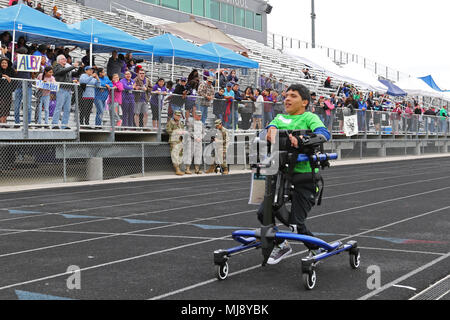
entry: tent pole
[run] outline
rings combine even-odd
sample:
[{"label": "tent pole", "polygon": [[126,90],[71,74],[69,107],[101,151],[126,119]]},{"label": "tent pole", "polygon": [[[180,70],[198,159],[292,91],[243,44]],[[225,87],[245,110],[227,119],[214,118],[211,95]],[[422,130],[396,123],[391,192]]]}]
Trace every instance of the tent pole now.
[{"label": "tent pole", "polygon": [[172,71],[171,80],[173,83],[174,79],[174,58],[175,58],[173,55],[172,60]]},{"label": "tent pole", "polygon": [[151,67],[151,72],[150,81],[152,85],[153,83],[153,78],[154,62],[154,55],[152,52]]},{"label": "tent pole", "polygon": [[90,46],[90,65],[92,68],[93,62],[93,45],[91,41]]},{"label": "tent pole", "polygon": [[15,46],[15,28],[14,26],[12,41],[12,49],[11,60],[13,64],[14,62]]}]

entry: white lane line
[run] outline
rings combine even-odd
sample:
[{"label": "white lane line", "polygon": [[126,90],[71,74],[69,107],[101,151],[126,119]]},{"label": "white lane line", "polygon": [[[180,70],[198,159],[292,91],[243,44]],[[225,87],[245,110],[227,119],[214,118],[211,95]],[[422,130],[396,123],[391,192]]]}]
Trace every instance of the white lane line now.
[{"label": "white lane line", "polygon": [[[159,187],[161,183],[162,186],[192,184],[192,181],[186,180],[182,180],[174,182],[167,182],[172,180],[164,179],[166,180],[130,181],[111,181],[108,183],[104,183],[101,185],[117,184],[117,187],[109,188],[102,188],[99,185],[90,184],[86,186],[94,188],[98,186],[100,187],[97,189],[69,192],[53,193],[51,189],[37,190],[25,190],[30,192],[37,191],[46,191],[50,192],[52,196],[79,194],[97,192],[101,192],[128,189],[136,189],[146,187],[151,183],[153,187]],[[41,197],[48,198],[49,194],[22,197],[14,198],[0,199],[0,202],[10,202],[15,200],[32,199]],[[329,176],[328,179],[338,179],[356,176],[360,177],[362,176],[385,173],[389,173],[391,171],[380,171],[365,174],[340,176]],[[423,170],[423,164],[419,168],[414,167],[408,168],[408,172],[419,170]],[[405,169],[405,167],[398,166],[400,167],[389,167],[389,169]],[[444,166],[428,166],[427,169],[437,168],[441,168]],[[245,182],[248,179],[241,179],[231,183]],[[84,185],[78,186],[69,186],[72,188],[80,188]],[[140,183],[139,185],[129,186],[130,184]],[[16,193],[21,191],[15,191],[9,193]],[[385,164],[383,164],[383,169],[386,169]],[[204,176],[203,178],[208,178],[208,176]]]},{"label": "white lane line", "polygon": [[[95,269],[120,263],[134,260],[158,254],[172,251],[188,247],[195,246],[215,241],[227,239],[230,235],[226,236],[208,240],[202,241],[158,251],[136,256],[92,266],[80,269],[80,271],[83,271]],[[450,206],[449,206],[428,212],[404,219],[366,231],[337,240],[338,241],[342,241],[368,233],[376,230],[385,228],[411,220],[444,210],[448,210]],[[0,287],[1,290],[50,279],[70,274],[66,272],[45,277]],[[230,276],[241,273],[258,268],[260,265],[238,271],[229,275]],[[287,259],[296,256],[307,251],[303,251],[298,253],[290,255]],[[202,284],[210,283],[218,280],[216,279],[205,282],[202,282]],[[185,291],[188,289],[183,288],[176,291],[177,293]],[[176,294],[168,292],[164,297]],[[450,253],[449,253],[442,257],[447,257]],[[197,284],[196,287],[201,286],[201,284]],[[154,299],[160,297],[159,296],[151,298]]]},{"label": "white lane line", "polygon": [[[160,201],[176,200],[178,199],[187,198],[206,195],[218,194],[226,192],[227,193],[234,191],[244,190],[248,190],[248,187],[244,188],[239,188],[227,190],[219,190],[211,192],[205,192],[180,196],[165,198],[154,199],[148,200],[129,202],[117,204],[111,204],[103,206],[86,208],[82,209],[75,209],[66,211],[51,213],[35,214],[27,216],[21,217],[12,218],[0,220],[0,223],[6,221],[21,220],[31,218],[41,217],[51,215],[59,215],[77,212],[84,212],[92,210],[109,208],[126,206],[139,204],[150,203]],[[78,199],[78,202],[85,200]],[[126,217],[131,216],[130,214]]]},{"label": "white lane line", "polygon": [[339,197],[344,196],[353,195],[362,193],[369,192],[377,191],[391,188],[395,188],[401,186],[409,185],[413,184],[430,182],[433,181],[446,179],[450,178],[450,176],[445,176],[441,177],[435,178],[430,179],[418,180],[412,182],[408,182],[394,185],[392,185],[381,187],[374,188],[360,191],[356,191],[333,196],[329,196],[325,199],[330,199]]},{"label": "white lane line", "polygon": [[[118,195],[109,195],[91,198],[82,198],[83,202],[88,201],[109,199],[112,198],[132,196],[139,195],[151,194],[155,193],[166,192],[177,190],[184,190],[188,192],[190,188],[170,188],[168,189],[161,189],[149,191],[140,192],[136,193],[122,193]],[[79,199],[70,199],[72,200],[67,200],[51,202],[40,204],[25,205],[2,208],[1,210],[28,208],[31,207],[43,207],[48,205],[63,204],[63,203],[78,202],[81,200]],[[230,183],[226,183],[220,184],[220,187],[230,185],[238,184],[242,184],[242,182],[234,182]],[[201,188],[206,187],[219,187],[216,182],[215,184],[211,184],[201,185]],[[241,190],[241,189],[230,189],[230,191]],[[134,202],[130,202],[127,204],[131,204]],[[152,200],[158,200],[157,198]],[[198,186],[193,186],[198,188]]]},{"label": "white lane line", "polygon": [[413,287],[409,286],[399,285],[396,284],[392,286],[395,287],[402,288],[414,291],[418,290],[417,289]]},{"label": "white lane line", "polygon": [[[203,244],[223,239],[229,237],[229,236],[224,237],[206,240],[183,245],[162,250],[148,253],[142,255],[136,256],[114,261],[92,266],[83,268],[80,268],[80,272],[89,270],[96,269],[119,263],[121,263],[143,258],[158,254],[165,253],[194,246]],[[70,275],[74,272],[65,272],[63,273],[55,274],[49,276],[22,282],[0,287],[0,290],[3,290],[19,286],[33,283],[51,279],[56,278],[61,276]]]},{"label": "white lane line", "polygon": [[108,221],[113,220],[118,220],[120,221],[127,217],[147,215],[147,214],[164,213],[172,211],[182,210],[196,208],[204,206],[208,206],[212,205],[232,202],[237,201],[242,201],[248,198],[238,198],[236,199],[231,199],[201,204],[192,205],[180,207],[150,211],[143,212],[139,213],[134,213],[129,215],[113,217],[107,217],[99,219],[72,223],[53,226],[44,227],[40,228],[26,230],[22,232],[22,231],[8,233],[0,234],[0,238],[2,236],[16,234],[46,230],[62,227],[74,226],[96,222]]},{"label": "white lane line", "polygon": [[371,247],[367,247],[357,246],[361,249],[369,250],[382,251],[396,252],[403,253],[423,254],[426,255],[433,255],[442,256],[446,254],[444,253],[433,252],[427,251],[407,250],[400,249],[382,248]]},{"label": "white lane line", "polygon": [[[161,189],[149,191],[129,193],[122,193],[118,195],[108,195],[99,197],[89,198],[82,198],[83,202],[88,201],[100,200],[123,197],[142,195],[157,193],[174,191],[177,190],[183,190],[188,192],[190,188],[172,188],[167,189]],[[70,199],[72,200],[67,200],[51,202],[47,202],[42,204],[37,204],[27,205],[15,206],[4,208],[2,210],[27,208],[34,207],[42,207],[50,205],[60,204],[74,202],[79,202],[81,199]],[[218,187],[217,183],[211,184],[200,185],[201,188]],[[238,184],[242,184],[242,182],[233,182],[231,183],[220,183],[220,187],[228,185]],[[199,189],[199,185],[195,185],[196,188]]]},{"label": "white lane line", "polygon": [[[109,235],[93,238],[69,242],[48,246],[31,249],[3,254],[0,255],[0,259],[1,258],[27,253],[35,252],[50,249],[66,246],[89,242],[93,241],[116,237],[127,235],[131,235],[136,233],[149,231],[166,228],[183,225],[189,225],[197,222],[217,219],[230,216],[253,212],[253,210],[239,212],[232,214],[228,214],[216,216],[208,218],[200,218],[185,222],[176,222],[170,223],[170,222],[166,225],[137,230],[124,233],[115,234]],[[34,231],[39,231],[38,229]]]},{"label": "white lane line", "polygon": [[432,261],[398,278],[367,294],[357,299],[360,300],[366,300],[380,293],[394,285],[399,283],[422,271],[423,271],[432,266],[450,257],[450,252],[448,252],[448,253],[440,257],[439,257]]},{"label": "white lane line", "polygon": [[[125,203],[127,204],[112,205],[82,209],[76,209],[68,211],[63,212],[51,213],[47,213],[39,215],[33,215],[21,217],[12,218],[0,220],[0,222],[6,221],[19,220],[52,215],[58,215],[77,212],[83,211],[87,211],[104,208],[121,206],[130,204],[130,203]],[[324,197],[323,200],[345,196],[351,196],[357,193],[371,192],[375,190],[378,190],[390,188],[408,184],[415,184],[421,182],[426,182],[443,179],[450,177],[449,176],[431,179],[421,180],[415,180],[417,181],[402,184],[371,189],[364,190],[356,192],[344,194],[333,196]],[[97,220],[93,220],[82,222],[85,223],[90,223],[100,221],[108,220],[111,218],[107,217],[106,218]],[[181,196],[173,198],[159,199],[157,200],[167,200],[193,196],[189,195],[187,196]],[[131,203],[132,204],[158,201],[156,200],[146,200],[148,201],[135,202]],[[137,214],[122,216],[115,217],[115,219],[119,218],[128,217],[135,215],[142,215],[138,213]],[[245,190],[248,188],[239,188],[241,189],[236,189],[224,191],[219,192],[225,192],[239,190]],[[340,212],[339,210],[335,212],[328,213],[324,215],[332,214]],[[321,215],[312,216],[311,218],[323,216]],[[0,234],[1,236],[10,234]],[[337,184],[332,186],[338,186]],[[440,190],[439,188],[435,190]],[[416,195],[421,195],[420,193]],[[401,197],[397,199],[402,199]],[[365,207],[363,206],[358,208]]]},{"label": "white lane line", "polygon": [[[47,198],[51,195],[52,197],[59,196],[79,194],[100,192],[104,192],[118,190],[122,191],[125,189],[139,189],[151,187],[154,188],[165,187],[173,185],[179,186],[190,185],[194,182],[184,179],[179,181],[173,182],[162,182],[168,180],[158,180],[162,183],[157,183],[157,181],[143,181],[148,183],[143,184],[135,185],[141,181],[115,182],[105,183],[101,185],[116,184],[120,184],[116,187],[112,188],[100,188],[96,189],[79,191],[69,192],[53,193],[54,189],[37,190],[15,191],[10,193],[20,193],[29,191],[31,192],[36,191],[40,191],[42,192],[47,191],[51,194],[46,194],[14,198],[0,199],[0,203],[3,202],[9,202],[17,200],[25,200],[39,198],[43,197]],[[225,184],[231,184],[243,182],[248,181],[248,179],[236,179],[236,181],[225,182]],[[66,188],[77,188],[79,189],[83,187],[83,185],[78,186],[72,186]],[[102,186],[100,185],[87,185],[89,187]],[[421,170],[419,168],[413,170]],[[130,186],[126,186],[126,184],[130,184]],[[192,187],[196,187],[195,183]],[[208,178],[205,175],[204,178]]]},{"label": "white lane line", "polygon": [[[421,172],[422,173],[393,176],[387,176],[387,177],[364,180],[351,181],[351,182],[329,185],[329,187],[334,186],[339,186],[363,182],[369,182],[403,177],[430,174]],[[119,196],[135,195],[144,194],[148,194],[178,189],[180,188],[171,188],[169,189],[160,190],[154,191],[150,191],[138,193],[131,193],[116,195],[100,197],[88,199],[83,199],[84,201],[91,200],[97,200],[102,199],[113,198]],[[29,207],[40,207],[55,204],[75,202],[79,202],[79,199],[73,199],[71,200],[60,201],[54,202],[50,202],[42,204],[26,205],[3,208],[3,210],[11,209],[16,208],[14,209]],[[121,188],[110,188],[108,189],[104,189],[74,192],[70,193],[66,193],[52,194],[52,198],[59,195],[68,195],[97,192],[101,191],[122,190]],[[11,202],[11,201],[24,199],[28,200],[34,198],[44,197],[48,198],[49,194],[43,195],[10,199],[6,199],[0,200],[0,202],[5,201]],[[220,186],[233,184],[244,183],[249,181],[245,179],[233,182],[222,182]],[[326,179],[336,179],[347,178],[350,176],[343,176],[341,177],[330,177]],[[142,188],[142,185],[137,187],[125,187],[124,189],[138,188]],[[217,183],[213,184],[207,184],[201,186],[217,186]],[[407,171],[409,172],[414,171],[420,170],[424,171],[422,167],[417,169]],[[375,173],[371,173],[370,175],[382,173],[383,172],[377,172]],[[358,177],[365,176],[363,175],[353,175]],[[172,186],[172,183],[167,184]],[[196,185],[192,186],[196,188]]]},{"label": "white lane line", "polygon": [[[439,209],[427,212],[411,217],[404,219],[375,228],[359,233],[346,237],[334,241],[343,241],[366,234],[377,230],[382,229],[405,222],[422,217],[438,212],[445,210],[450,210],[450,205]],[[216,279],[212,279],[187,287],[172,291],[165,294],[150,298],[149,300],[156,300],[161,299],[180,293],[190,290],[192,288],[196,288],[219,280]],[[235,273],[230,273],[228,277],[239,274],[259,268],[262,265],[257,265],[251,267],[234,272]],[[305,252],[307,250],[289,255],[286,259],[291,259],[289,258],[295,257]],[[448,253],[437,259],[445,259],[450,253]]]},{"label": "white lane line", "polygon": [[[330,215],[347,211],[365,208],[367,207],[374,206],[387,203],[394,201],[402,200],[415,197],[440,191],[442,191],[450,189],[450,185],[449,187],[447,187],[431,190],[424,192],[413,194],[406,196],[390,199],[385,200],[371,203],[347,209],[344,209],[330,212],[316,215],[310,217],[307,219],[313,219]],[[326,197],[322,198],[325,199],[329,199]]]},{"label": "white lane line", "polygon": [[[411,195],[404,197],[385,200],[383,201],[345,209],[323,214],[310,217],[309,219],[312,219],[338,213],[344,212],[376,205],[394,201],[401,199],[412,197],[419,195],[436,192],[444,190],[449,189],[450,187],[443,188],[432,190],[422,193]],[[206,221],[212,219],[216,219],[217,217],[211,218],[203,218],[187,222],[171,224],[157,227],[134,231],[132,233],[148,231],[164,228],[167,228],[201,221]],[[85,221],[72,224],[63,225],[62,227],[67,226],[84,224],[99,221],[111,220],[113,218],[106,218],[97,220]],[[255,210],[246,211],[224,215],[219,217],[226,217],[244,213],[254,212]],[[55,226],[51,226],[53,227],[49,227],[34,229],[33,231],[37,230],[41,230],[55,228]],[[0,237],[6,235],[17,234],[23,232],[11,232],[13,233],[0,234]],[[83,240],[80,242],[86,242],[100,239],[102,237],[98,238]],[[36,251],[40,250],[40,248],[26,250],[25,253]],[[71,241],[68,243],[63,243],[56,246],[72,245]],[[374,230],[370,230],[364,231],[361,235]],[[7,255],[19,254],[22,252],[16,253],[14,252]],[[44,249],[48,249],[53,247],[44,247]],[[117,219],[121,217],[117,217],[113,219]],[[0,255],[0,258],[4,256]],[[132,216],[137,215],[133,214]],[[326,199],[326,197],[323,198]]]}]

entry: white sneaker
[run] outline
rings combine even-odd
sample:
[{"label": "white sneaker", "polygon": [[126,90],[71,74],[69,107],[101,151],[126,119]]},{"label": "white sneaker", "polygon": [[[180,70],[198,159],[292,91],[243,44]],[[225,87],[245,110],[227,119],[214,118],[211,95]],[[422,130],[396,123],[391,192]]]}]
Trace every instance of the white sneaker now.
[{"label": "white sneaker", "polygon": [[277,264],[278,263],[292,252],[292,249],[288,242],[289,241],[285,241],[279,245],[276,245],[273,250],[267,262],[268,264],[273,265]]}]

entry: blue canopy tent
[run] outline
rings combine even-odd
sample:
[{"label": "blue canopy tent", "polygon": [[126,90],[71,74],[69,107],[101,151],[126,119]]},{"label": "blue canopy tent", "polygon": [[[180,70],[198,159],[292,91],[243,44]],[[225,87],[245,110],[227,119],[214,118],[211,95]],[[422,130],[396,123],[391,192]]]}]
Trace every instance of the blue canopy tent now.
[{"label": "blue canopy tent", "polygon": [[142,53],[153,53],[153,46],[150,44],[123,31],[92,18],[92,19],[85,20],[71,25],[69,27],[87,34],[90,36],[90,64],[92,64],[92,57],[93,51],[100,53],[109,52],[118,49],[122,51],[135,52],[139,55]]},{"label": "blue canopy tent", "polygon": [[422,77],[420,77],[418,78],[425,82],[428,86],[437,91],[442,92],[450,92],[450,90],[442,90],[435,82],[432,76],[430,75]]},{"label": "blue canopy tent", "polygon": [[164,34],[159,36],[153,37],[144,41],[153,46],[152,67],[153,70],[153,59],[157,59],[158,62],[163,63],[172,63],[172,80],[173,82],[174,70],[174,64],[189,66],[200,66],[203,68],[216,67],[220,59],[216,55],[193,44],[170,34]]},{"label": "blue canopy tent", "polygon": [[407,94],[407,92],[406,92],[391,82],[387,80],[379,80],[381,83],[387,87],[388,87],[388,89],[386,93],[389,95],[396,96],[406,96]]},{"label": "blue canopy tent", "polygon": [[[251,68],[255,69],[259,69],[259,63],[254,61],[239,54],[235,52],[230,49],[223,47],[215,43],[210,42],[199,47],[217,55],[219,58],[218,69],[220,70],[221,67],[237,67],[247,69]],[[220,78],[219,76],[218,86],[220,86]]]},{"label": "blue canopy tent", "polygon": [[[0,31],[5,31],[12,32],[13,43],[19,36],[24,36],[27,41],[43,44],[61,45],[74,44],[81,47],[89,48],[90,39],[89,35],[71,28],[64,23],[48,15],[22,4],[0,9]],[[12,57],[14,57],[14,45],[12,51]]]}]

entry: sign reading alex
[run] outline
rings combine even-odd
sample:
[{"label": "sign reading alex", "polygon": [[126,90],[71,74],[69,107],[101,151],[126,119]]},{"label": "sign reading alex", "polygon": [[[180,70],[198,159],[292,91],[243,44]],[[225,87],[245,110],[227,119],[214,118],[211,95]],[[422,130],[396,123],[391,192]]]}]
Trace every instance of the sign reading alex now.
[{"label": "sign reading alex", "polygon": [[17,57],[17,71],[28,72],[38,72],[40,71],[41,61],[41,56],[28,55],[24,55],[18,54]]}]

